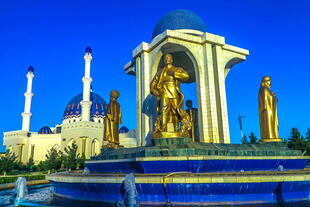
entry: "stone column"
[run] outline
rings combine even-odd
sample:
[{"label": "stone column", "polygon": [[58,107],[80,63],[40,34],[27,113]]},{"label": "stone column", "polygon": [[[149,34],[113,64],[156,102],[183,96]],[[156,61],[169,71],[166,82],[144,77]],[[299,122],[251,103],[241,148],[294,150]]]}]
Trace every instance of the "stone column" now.
[{"label": "stone column", "polygon": [[216,85],[216,91],[217,97],[216,95],[217,107],[218,121],[219,129],[219,142],[222,143],[230,143],[229,125],[228,120],[227,102],[226,97],[225,75],[223,63],[223,55],[221,46],[217,45],[213,46],[213,51],[214,69],[216,76]]},{"label": "stone column", "polygon": [[[219,143],[219,132],[217,108],[216,98],[215,79],[213,59],[212,49],[212,45],[209,43],[205,43],[203,46],[203,58],[201,58],[203,62],[203,67],[204,75],[201,75],[200,80],[200,84],[201,85],[197,86],[201,88],[206,87],[206,94],[201,90],[201,98],[202,122],[201,126],[203,126],[203,136],[204,140],[201,140],[204,142]],[[205,107],[204,102],[206,105]]]}]

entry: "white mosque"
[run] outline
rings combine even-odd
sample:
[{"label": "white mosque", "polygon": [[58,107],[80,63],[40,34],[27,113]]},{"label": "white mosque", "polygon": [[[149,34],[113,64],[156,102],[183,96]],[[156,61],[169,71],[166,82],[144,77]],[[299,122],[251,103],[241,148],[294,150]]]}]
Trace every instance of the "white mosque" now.
[{"label": "white mosque", "polygon": [[[20,130],[5,132],[3,140],[4,144],[8,150],[14,152],[22,163],[27,163],[31,157],[37,164],[40,160],[45,160],[45,156],[48,150],[52,148],[63,151],[65,147],[72,144],[74,142],[77,144],[80,155],[85,155],[86,159],[90,158],[92,156],[99,154],[102,145],[105,144],[103,139],[104,129],[104,120],[106,113],[107,103],[102,97],[91,90],[91,85],[92,79],[90,74],[92,55],[92,51],[90,47],[87,47],[85,51],[85,74],[82,80],[83,82],[83,92],[75,96],[70,100],[65,109],[62,123],[55,126],[54,127],[44,126],[37,132],[31,132],[30,129],[31,120],[32,112],[31,114],[32,90],[32,86],[34,75],[34,68],[30,66],[27,73],[27,90],[25,94],[25,102],[24,111],[22,114],[22,129]],[[125,147],[133,147],[137,146],[135,130],[129,130],[124,126],[119,129],[120,137],[120,143]]]}]

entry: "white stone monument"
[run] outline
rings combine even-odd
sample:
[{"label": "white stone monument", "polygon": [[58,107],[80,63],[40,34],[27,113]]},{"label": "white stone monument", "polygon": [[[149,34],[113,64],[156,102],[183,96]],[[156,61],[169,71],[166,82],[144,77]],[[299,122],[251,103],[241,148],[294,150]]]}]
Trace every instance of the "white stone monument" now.
[{"label": "white stone monument", "polygon": [[128,75],[136,75],[137,117],[137,126],[136,130],[138,143],[138,147],[149,143],[151,139],[156,117],[156,106],[154,98],[150,93],[150,82],[158,70],[163,67],[163,55],[169,53],[173,55],[173,64],[181,67],[188,71],[191,77],[188,82],[196,82],[196,87],[198,110],[199,138],[200,142],[218,143],[230,143],[230,139],[227,108],[225,80],[228,73],[234,65],[246,59],[249,54],[248,50],[229,45],[224,42],[226,38],[206,32],[206,27],[204,23],[198,16],[187,10],[175,10],[165,15],[156,25],[153,32],[153,37],[150,43],[143,42],[133,50],[133,59],[123,67]]}]

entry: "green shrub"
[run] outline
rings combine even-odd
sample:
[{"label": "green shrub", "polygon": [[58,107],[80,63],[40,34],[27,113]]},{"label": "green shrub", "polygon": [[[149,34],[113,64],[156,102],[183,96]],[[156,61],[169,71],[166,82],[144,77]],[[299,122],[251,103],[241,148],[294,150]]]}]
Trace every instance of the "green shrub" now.
[{"label": "green shrub", "polygon": [[38,180],[43,180],[45,179],[45,175],[41,174],[37,175],[30,175],[14,176],[10,176],[0,177],[0,184],[8,183],[12,183],[16,182],[17,178],[20,177],[25,177],[27,181]]}]

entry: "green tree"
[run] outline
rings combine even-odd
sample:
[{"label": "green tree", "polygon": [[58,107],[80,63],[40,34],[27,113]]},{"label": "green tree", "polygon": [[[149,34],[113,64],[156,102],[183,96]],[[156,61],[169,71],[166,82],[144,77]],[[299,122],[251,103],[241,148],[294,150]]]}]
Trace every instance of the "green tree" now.
[{"label": "green tree", "polygon": [[67,146],[64,150],[65,153],[63,155],[64,167],[68,170],[75,170],[78,166],[83,165],[84,165],[83,158],[82,156],[81,158],[79,153],[77,153],[77,151],[78,147],[74,141],[71,146]]},{"label": "green tree", "polygon": [[60,169],[62,161],[61,158],[61,152],[54,148],[51,148],[46,155],[45,166],[47,170],[51,171]]},{"label": "green tree", "polygon": [[34,161],[32,157],[30,157],[28,162],[26,166],[27,170],[30,171],[35,171],[36,167]]},{"label": "green tree", "polygon": [[302,152],[306,152],[308,147],[308,144],[305,138],[302,136],[297,128],[292,128],[291,132],[290,133],[290,138],[288,140],[288,147],[289,147],[296,150],[301,150]]},{"label": "green tree", "polygon": [[257,138],[252,131],[249,137],[249,142],[252,144],[256,144],[258,139]]},{"label": "green tree", "polygon": [[245,134],[240,140],[242,144],[248,144],[249,143],[247,138]]},{"label": "green tree", "polygon": [[4,175],[5,177],[7,173],[8,172],[10,171],[13,170],[16,165],[16,160],[17,158],[14,153],[9,151],[8,149],[5,154],[5,156],[0,158],[0,170]]},{"label": "green tree", "polygon": [[305,137],[308,143],[310,143],[310,128],[308,128],[306,134],[305,135],[307,136]]}]

